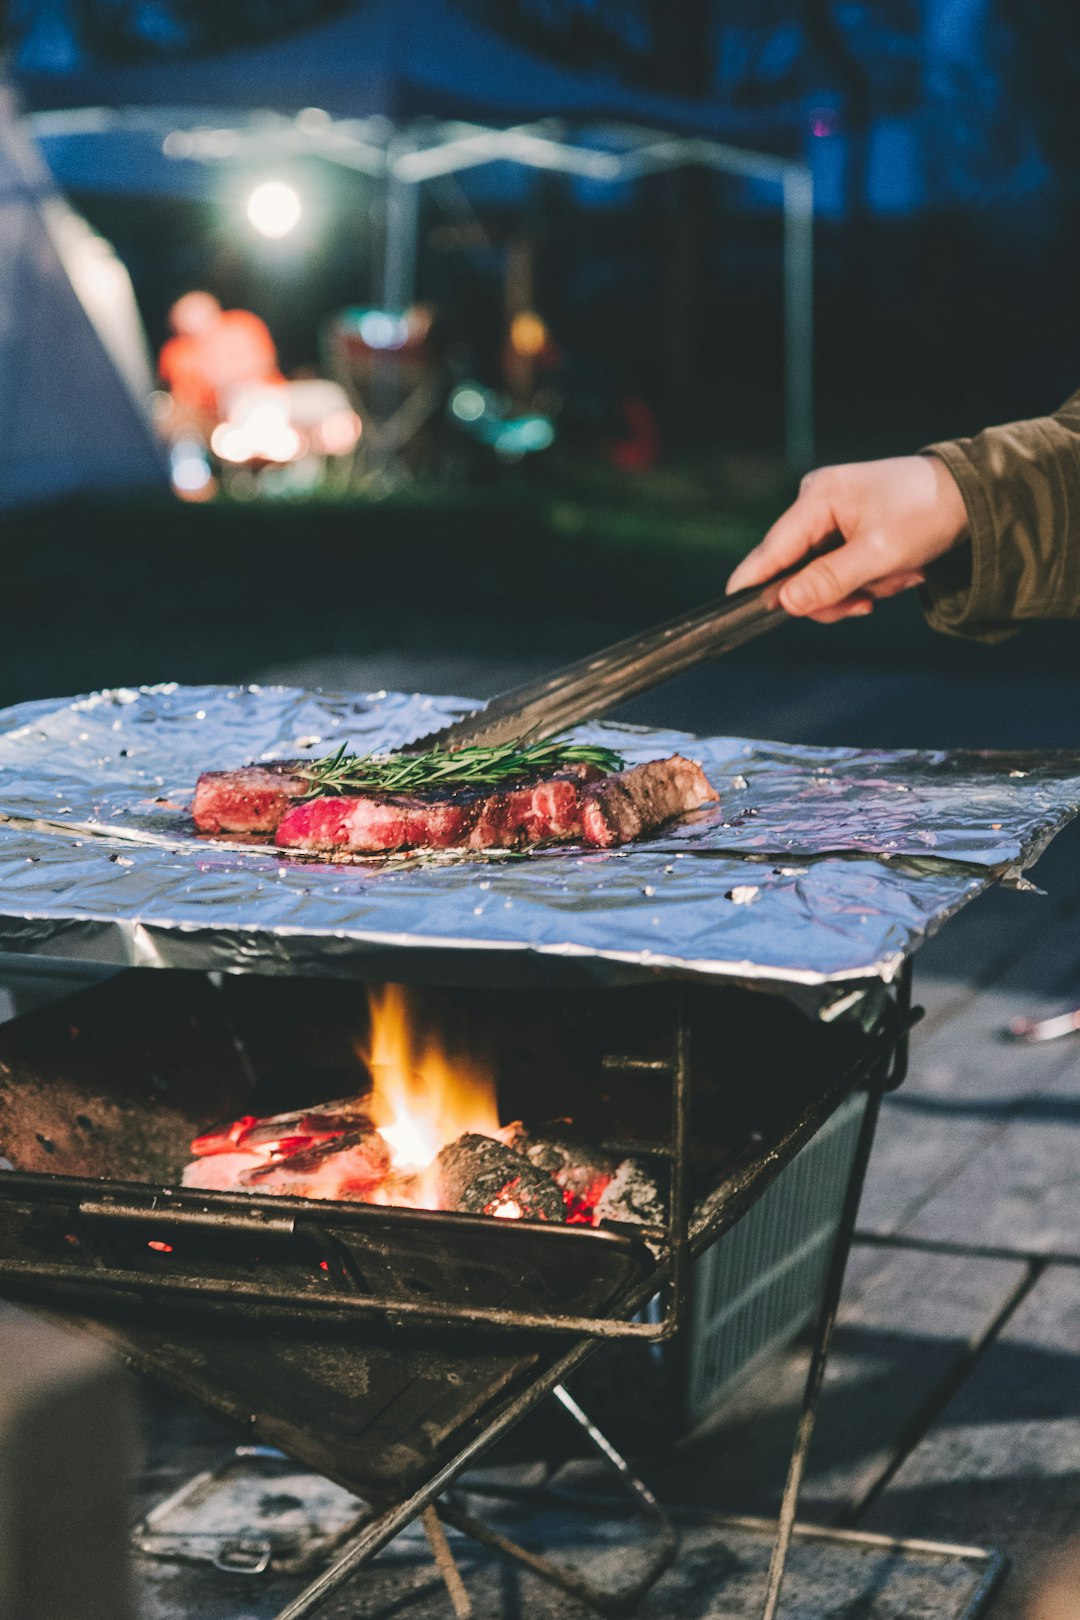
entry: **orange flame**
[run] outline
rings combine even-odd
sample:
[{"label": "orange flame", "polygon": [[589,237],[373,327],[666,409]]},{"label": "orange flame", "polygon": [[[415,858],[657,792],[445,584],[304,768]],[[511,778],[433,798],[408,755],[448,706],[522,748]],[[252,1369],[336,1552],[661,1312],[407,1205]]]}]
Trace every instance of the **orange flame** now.
[{"label": "orange flame", "polygon": [[[368,1047],[360,1052],[373,1077],[371,1116],[390,1150],[393,1168],[400,1176],[419,1175],[429,1167],[442,1147],[467,1131],[496,1137],[499,1127],[494,1080],[489,1067],[473,1052],[449,1051],[436,1030],[425,1025],[416,994],[406,986],[392,983],[368,988],[370,1031]],[[415,1201],[429,1208],[422,1178]],[[392,1198],[395,1203],[408,1201],[399,1193]]]}]

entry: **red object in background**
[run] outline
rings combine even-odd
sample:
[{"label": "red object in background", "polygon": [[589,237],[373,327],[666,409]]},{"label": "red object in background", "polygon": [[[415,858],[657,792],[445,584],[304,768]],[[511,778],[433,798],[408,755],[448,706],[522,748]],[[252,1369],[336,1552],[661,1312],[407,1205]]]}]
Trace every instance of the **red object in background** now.
[{"label": "red object in background", "polygon": [[176,334],[163,346],[159,359],[159,373],[180,411],[217,420],[225,414],[230,393],[244,386],[282,382],[275,346],[267,325],[254,313],[240,309],[225,311],[209,293],[189,293],[179,300],[169,315]]},{"label": "red object in background", "polygon": [[639,396],[626,396],[620,402],[621,414],[627,430],[622,437],[606,440],[604,447],[605,458],[613,465],[625,471],[634,472],[649,471],[656,466],[660,452],[660,431],[655,415],[646,401]]}]

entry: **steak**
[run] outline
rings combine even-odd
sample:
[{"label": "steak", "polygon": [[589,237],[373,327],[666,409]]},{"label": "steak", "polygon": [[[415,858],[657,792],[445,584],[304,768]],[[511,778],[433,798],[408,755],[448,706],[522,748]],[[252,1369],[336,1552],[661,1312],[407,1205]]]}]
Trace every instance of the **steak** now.
[{"label": "steak", "polygon": [[651,761],[605,777],[585,791],[582,806],[582,841],[592,846],[605,847],[626,843],[685,813],[720,798],[697,763],[677,754],[664,761]]},{"label": "steak", "polygon": [[696,763],[677,755],[610,775],[590,771],[560,773],[529,783],[501,788],[443,790],[409,794],[366,793],[310,798],[288,806],[278,825],[275,840],[279,847],[325,853],[374,853],[420,849],[519,849],[552,842],[580,842],[600,849],[624,843],[719,797]]},{"label": "steak", "polygon": [[298,774],[299,760],[252,766],[233,770],[204,772],[198,779],[192,810],[193,817],[199,830],[207,833],[273,833],[293,798],[301,796],[310,790],[310,780]]}]

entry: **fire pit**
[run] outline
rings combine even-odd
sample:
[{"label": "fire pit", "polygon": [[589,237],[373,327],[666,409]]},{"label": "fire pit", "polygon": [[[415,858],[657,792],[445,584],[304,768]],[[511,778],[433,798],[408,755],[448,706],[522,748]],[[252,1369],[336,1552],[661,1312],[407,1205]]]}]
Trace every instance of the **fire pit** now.
[{"label": "fire pit", "polygon": [[[5,1293],[105,1335],[133,1364],[204,1406],[244,1423],[254,1443],[276,1445],[399,1519],[403,1497],[416,1512],[450,1473],[532,1407],[603,1339],[665,1340],[685,1320],[688,1264],[734,1224],[857,1086],[887,1084],[890,1052],[904,1030],[904,1010],[890,999],[871,1033],[843,1023],[813,1027],[796,1007],[736,989],[656,985],[632,998],[621,992],[411,993],[330,982],[131,972],[0,1028],[0,1146],[14,1168],[0,1178],[0,1267]],[[387,1006],[427,1021],[400,1029],[402,1062],[446,1062],[447,1024],[480,1032],[490,1060],[489,1120],[465,1119],[506,1134],[506,1119],[551,1153],[550,1112],[611,1164],[651,1164],[660,1220],[590,1214],[590,1222],[449,1212],[402,1204],[179,1187],[193,1137],[212,1115],[257,1116],[288,1101],[301,1107],[364,1090],[387,1063]],[[420,1087],[413,1116],[385,1127],[402,1141],[449,1117],[443,1107],[424,1119]],[[860,1178],[872,1127],[868,1116],[853,1180]],[[665,1304],[644,1321],[639,1312],[659,1292]],[[477,1137],[515,1159],[496,1137]],[[476,1083],[462,1093],[476,1107]]]},{"label": "fire pit", "polygon": [[[5,1294],[109,1338],[135,1366],[365,1498],[377,1516],[285,1616],[307,1614],[606,1341],[659,1346],[687,1324],[694,1260],[729,1253],[743,1222],[830,1120],[849,1119],[806,1303],[822,1296],[805,1407],[784,1504],[766,1611],[773,1614],[880,1093],[901,1079],[910,1009],[906,956],[923,935],[1004,872],[1021,869],[1080,803],[1080,761],[850,753],[678,739],[709,761],[722,806],[641,846],[594,856],[566,849],[512,861],[405,860],[331,867],[193,838],[181,808],[199,769],[240,756],[294,757],[298,748],[418,731],[416,699],[326,700],[299,694],[168,689],[17,710],[0,736],[0,856],[8,879],[0,906],[0,948],[171,970],[125,974],[0,1028],[0,1151],[14,1168],[0,1176],[0,1276]],[[815,1205],[806,1177],[790,1185],[797,1210]],[[731,1356],[714,1354],[714,1385],[732,1373]],[[674,1553],[666,1532],[654,1568]],[[643,737],[650,754],[672,742]]]}]

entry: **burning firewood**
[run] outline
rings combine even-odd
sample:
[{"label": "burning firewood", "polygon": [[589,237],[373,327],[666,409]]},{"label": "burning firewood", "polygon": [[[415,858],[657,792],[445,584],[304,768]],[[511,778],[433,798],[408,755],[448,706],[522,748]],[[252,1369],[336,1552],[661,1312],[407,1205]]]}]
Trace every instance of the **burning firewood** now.
[{"label": "burning firewood", "polygon": [[229,1124],[213,1128],[196,1137],[191,1144],[191,1151],[197,1157],[238,1152],[250,1152],[266,1157],[278,1157],[336,1139],[344,1133],[371,1127],[367,1097],[353,1097],[321,1104],[302,1110],[262,1117],[247,1115]]},{"label": "burning firewood", "polygon": [[505,1218],[522,1218],[562,1223],[567,1217],[561,1192],[550,1175],[495,1139],[473,1133],[466,1133],[444,1147],[437,1156],[434,1167],[438,1207],[445,1210],[492,1215]]},{"label": "burning firewood", "polygon": [[616,1171],[618,1160],[575,1135],[571,1122],[560,1122],[558,1131],[545,1126],[542,1134],[532,1135],[519,1124],[508,1129],[513,1133],[507,1144],[551,1178],[561,1190],[565,1207],[565,1219],[572,1224],[594,1224],[597,1203]]},{"label": "burning firewood", "polygon": [[182,1186],[209,1191],[251,1190],[242,1179],[246,1172],[265,1166],[267,1161],[262,1155],[254,1153],[222,1151],[194,1158],[185,1168],[182,1177]]},{"label": "burning firewood", "polygon": [[208,1190],[250,1191],[327,1199],[368,1199],[385,1179],[390,1168],[390,1150],[367,1116],[364,1098],[349,1098],[293,1112],[260,1118],[249,1115],[201,1134],[190,1145],[195,1158],[183,1171],[183,1185]]},{"label": "burning firewood", "polygon": [[192,1143],[194,1158],[183,1172],[183,1185],[208,1191],[242,1191],[330,1200],[345,1199],[594,1226],[602,1219],[660,1224],[664,1208],[657,1185],[639,1161],[618,1159],[581,1139],[570,1120],[553,1121],[535,1135],[519,1122],[501,1128],[497,1137],[475,1130],[463,1132],[443,1146],[428,1170],[422,1158],[403,1163],[398,1130],[374,1126],[369,1111],[371,1097],[367,1094],[266,1117],[248,1115],[200,1134]]},{"label": "burning firewood", "polygon": [[[232,1187],[237,1192],[272,1192],[302,1199],[370,1199],[390,1171],[390,1151],[377,1130],[361,1128],[278,1157],[256,1158],[250,1153],[226,1153],[219,1161],[245,1159],[244,1165],[229,1166],[233,1176],[218,1183],[201,1178],[205,1160],[198,1160],[185,1171],[185,1186],[207,1186]],[[217,1155],[210,1155],[208,1168],[212,1177]]]}]

